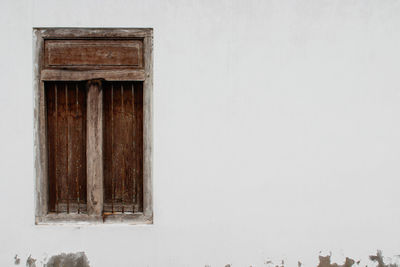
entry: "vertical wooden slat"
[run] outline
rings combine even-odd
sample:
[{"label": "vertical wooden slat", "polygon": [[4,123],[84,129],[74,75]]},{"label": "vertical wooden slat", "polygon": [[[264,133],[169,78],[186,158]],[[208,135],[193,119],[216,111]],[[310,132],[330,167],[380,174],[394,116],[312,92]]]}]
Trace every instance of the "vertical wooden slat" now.
[{"label": "vertical wooden slat", "polygon": [[87,207],[89,215],[98,216],[102,216],[103,200],[103,148],[102,150],[103,138],[103,98],[101,81],[96,80],[88,81],[87,104],[87,178],[88,188]]},{"label": "vertical wooden slat", "polygon": [[[34,137],[35,157],[34,161],[35,173],[35,225],[43,222],[48,212],[54,212],[55,198],[52,203],[48,192],[52,192],[54,197],[55,190],[50,191],[48,178],[50,175],[49,171],[50,169],[48,157],[48,153],[47,122],[49,115],[46,105],[47,99],[46,93],[48,92],[46,83],[42,80],[40,80],[41,63],[43,58],[42,53],[44,45],[44,41],[40,33],[37,29],[33,29],[33,74],[34,118]],[[48,204],[54,205],[51,208]]]},{"label": "vertical wooden slat", "polygon": [[140,84],[143,90],[141,90],[142,94],[142,123],[143,127],[142,138],[142,145],[141,147],[143,152],[142,157],[143,162],[141,167],[143,179],[139,180],[144,184],[140,187],[143,193],[141,198],[142,204],[142,209],[145,216],[152,218],[153,214],[152,177],[152,151],[153,129],[152,124],[153,118],[153,109],[152,111],[153,101],[152,95],[153,87],[153,33],[152,29],[144,39],[144,55],[146,78],[144,82]]},{"label": "vertical wooden slat", "polygon": [[135,87],[135,97],[134,101],[135,111],[135,119],[136,125],[135,129],[136,133],[135,138],[136,149],[135,154],[136,178],[136,205],[135,209],[140,212],[143,212],[143,152],[143,83],[138,83],[138,86]]}]

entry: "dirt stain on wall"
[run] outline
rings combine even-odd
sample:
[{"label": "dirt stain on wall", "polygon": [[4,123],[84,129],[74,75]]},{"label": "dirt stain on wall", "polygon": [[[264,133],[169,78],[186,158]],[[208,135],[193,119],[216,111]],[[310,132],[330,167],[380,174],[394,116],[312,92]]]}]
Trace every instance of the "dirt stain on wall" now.
[{"label": "dirt stain on wall", "polygon": [[20,259],[17,254],[16,254],[14,258],[14,263],[15,265],[19,265],[20,263]]},{"label": "dirt stain on wall", "polygon": [[346,257],[344,264],[340,265],[336,263],[331,263],[331,256],[329,255],[327,256],[319,256],[319,263],[317,267],[352,267],[355,262],[353,259]]},{"label": "dirt stain on wall", "polygon": [[373,255],[369,256],[370,260],[375,262],[376,264],[377,262],[377,267],[398,267],[398,265],[394,263],[385,264],[384,259],[382,255],[382,251],[378,250],[377,253],[377,255]]},{"label": "dirt stain on wall", "polygon": [[[319,263],[317,267],[351,267],[356,265],[360,265],[360,261],[356,261],[350,258],[346,257],[344,264],[340,264],[334,263],[331,262],[331,256],[329,255],[327,256],[319,256]],[[386,263],[384,262],[384,258],[382,254],[382,251],[378,250],[376,254],[377,255],[371,255],[370,254],[369,259],[374,263],[373,266],[382,267],[399,267],[398,264],[394,263]],[[364,265],[369,267],[369,264]]]},{"label": "dirt stain on wall", "polygon": [[[392,258],[383,256],[382,251],[378,250],[376,255],[370,255],[369,258],[370,262],[360,264],[360,261],[356,261],[352,258],[346,257],[344,264],[333,263],[331,260],[331,255],[323,256],[319,256],[319,262],[317,267],[351,267],[362,266],[369,267],[367,266],[386,267],[400,267],[398,263],[400,259],[400,255],[394,256],[394,263]],[[53,256],[42,266],[47,267],[90,267],[88,258],[84,252],[78,252],[76,253],[63,253]],[[26,267],[36,267],[36,259],[31,257],[30,254],[26,261]],[[269,260],[263,263],[268,266],[285,267],[285,262],[282,260],[280,264],[275,264]],[[20,264],[20,258],[15,254],[14,261],[15,266]],[[302,267],[302,263],[298,260],[298,267]],[[226,264],[225,267],[231,267],[231,264]],[[209,265],[205,265],[205,267],[212,267]],[[43,264],[43,261],[40,262]]]},{"label": "dirt stain on wall", "polygon": [[84,252],[79,252],[75,253],[70,253],[68,254],[64,253],[57,255],[51,257],[45,266],[48,267],[90,267],[88,259],[85,254]]},{"label": "dirt stain on wall", "polygon": [[36,259],[32,258],[30,254],[29,257],[27,259],[26,263],[26,267],[36,267]]}]

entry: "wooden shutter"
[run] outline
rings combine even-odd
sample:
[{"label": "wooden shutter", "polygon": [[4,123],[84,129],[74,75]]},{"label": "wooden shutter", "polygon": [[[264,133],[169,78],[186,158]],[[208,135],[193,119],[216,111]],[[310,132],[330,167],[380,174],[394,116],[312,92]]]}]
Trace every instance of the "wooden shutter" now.
[{"label": "wooden shutter", "polygon": [[49,184],[49,212],[83,213],[86,212],[86,198],[87,194],[86,183],[86,94],[85,83],[79,82],[45,82],[47,118],[48,166]]},{"label": "wooden shutter", "polygon": [[120,212],[124,213],[129,212],[139,212],[143,211],[143,82],[106,82],[103,84],[104,96],[104,159],[104,212]]}]

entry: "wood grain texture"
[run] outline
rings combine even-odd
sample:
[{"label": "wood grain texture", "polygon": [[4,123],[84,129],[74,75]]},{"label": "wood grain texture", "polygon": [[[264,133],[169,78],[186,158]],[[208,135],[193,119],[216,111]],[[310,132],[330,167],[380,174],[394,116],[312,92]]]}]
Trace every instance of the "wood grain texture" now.
[{"label": "wood grain texture", "polygon": [[48,28],[37,28],[35,29],[40,36],[45,39],[72,39],[81,38],[85,39],[92,38],[144,38],[147,36],[152,36],[152,28]]},{"label": "wood grain texture", "polygon": [[[64,82],[45,82],[47,114],[47,131],[48,165],[49,207],[49,212],[67,212],[76,213],[85,212],[86,202],[86,133],[86,96],[84,84],[80,83]],[[59,208],[62,206],[66,208]]]},{"label": "wood grain texture", "polygon": [[106,82],[104,89],[104,212],[143,212],[143,122],[142,118],[143,102],[143,88],[141,82]]},{"label": "wood grain texture", "polygon": [[87,200],[88,206],[88,215],[101,216],[103,205],[103,150],[102,146],[103,142],[103,97],[102,82],[98,80],[92,80],[87,83],[87,153],[87,185],[88,183],[87,192],[88,196]]},{"label": "wood grain texture", "polygon": [[152,220],[153,216],[153,165],[153,101],[153,32],[151,28],[144,40],[144,51],[146,79],[143,83],[143,154],[143,212],[146,217]]},{"label": "wood grain texture", "polygon": [[48,211],[48,193],[47,152],[46,129],[46,108],[44,84],[40,79],[40,73],[42,68],[43,48],[44,41],[39,30],[35,29],[33,31],[33,78],[34,100],[34,136],[35,170],[35,223],[38,223],[41,217],[45,216]]},{"label": "wood grain texture", "polygon": [[118,70],[83,70],[79,71],[75,70],[48,69],[47,69],[41,71],[41,80],[44,81],[85,81],[95,79],[103,79],[109,81],[145,81],[146,77],[145,71],[140,69]]},{"label": "wood grain texture", "polygon": [[68,39],[52,39],[48,40],[45,40],[44,47],[45,50],[44,61],[45,68],[72,68],[76,67],[93,69],[110,68],[143,68],[143,41],[134,39],[130,40],[122,40],[114,39],[100,40],[96,39],[88,40],[82,40],[78,39],[74,40]]}]

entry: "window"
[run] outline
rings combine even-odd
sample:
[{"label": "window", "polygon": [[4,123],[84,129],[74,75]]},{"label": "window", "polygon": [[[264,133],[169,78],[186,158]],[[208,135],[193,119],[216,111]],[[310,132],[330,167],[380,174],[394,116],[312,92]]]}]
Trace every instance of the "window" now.
[{"label": "window", "polygon": [[39,28],[34,30],[34,50],[35,129],[36,207],[36,223],[73,222],[103,222],[152,223],[153,216],[152,205],[152,105],[152,29],[111,29]]}]

